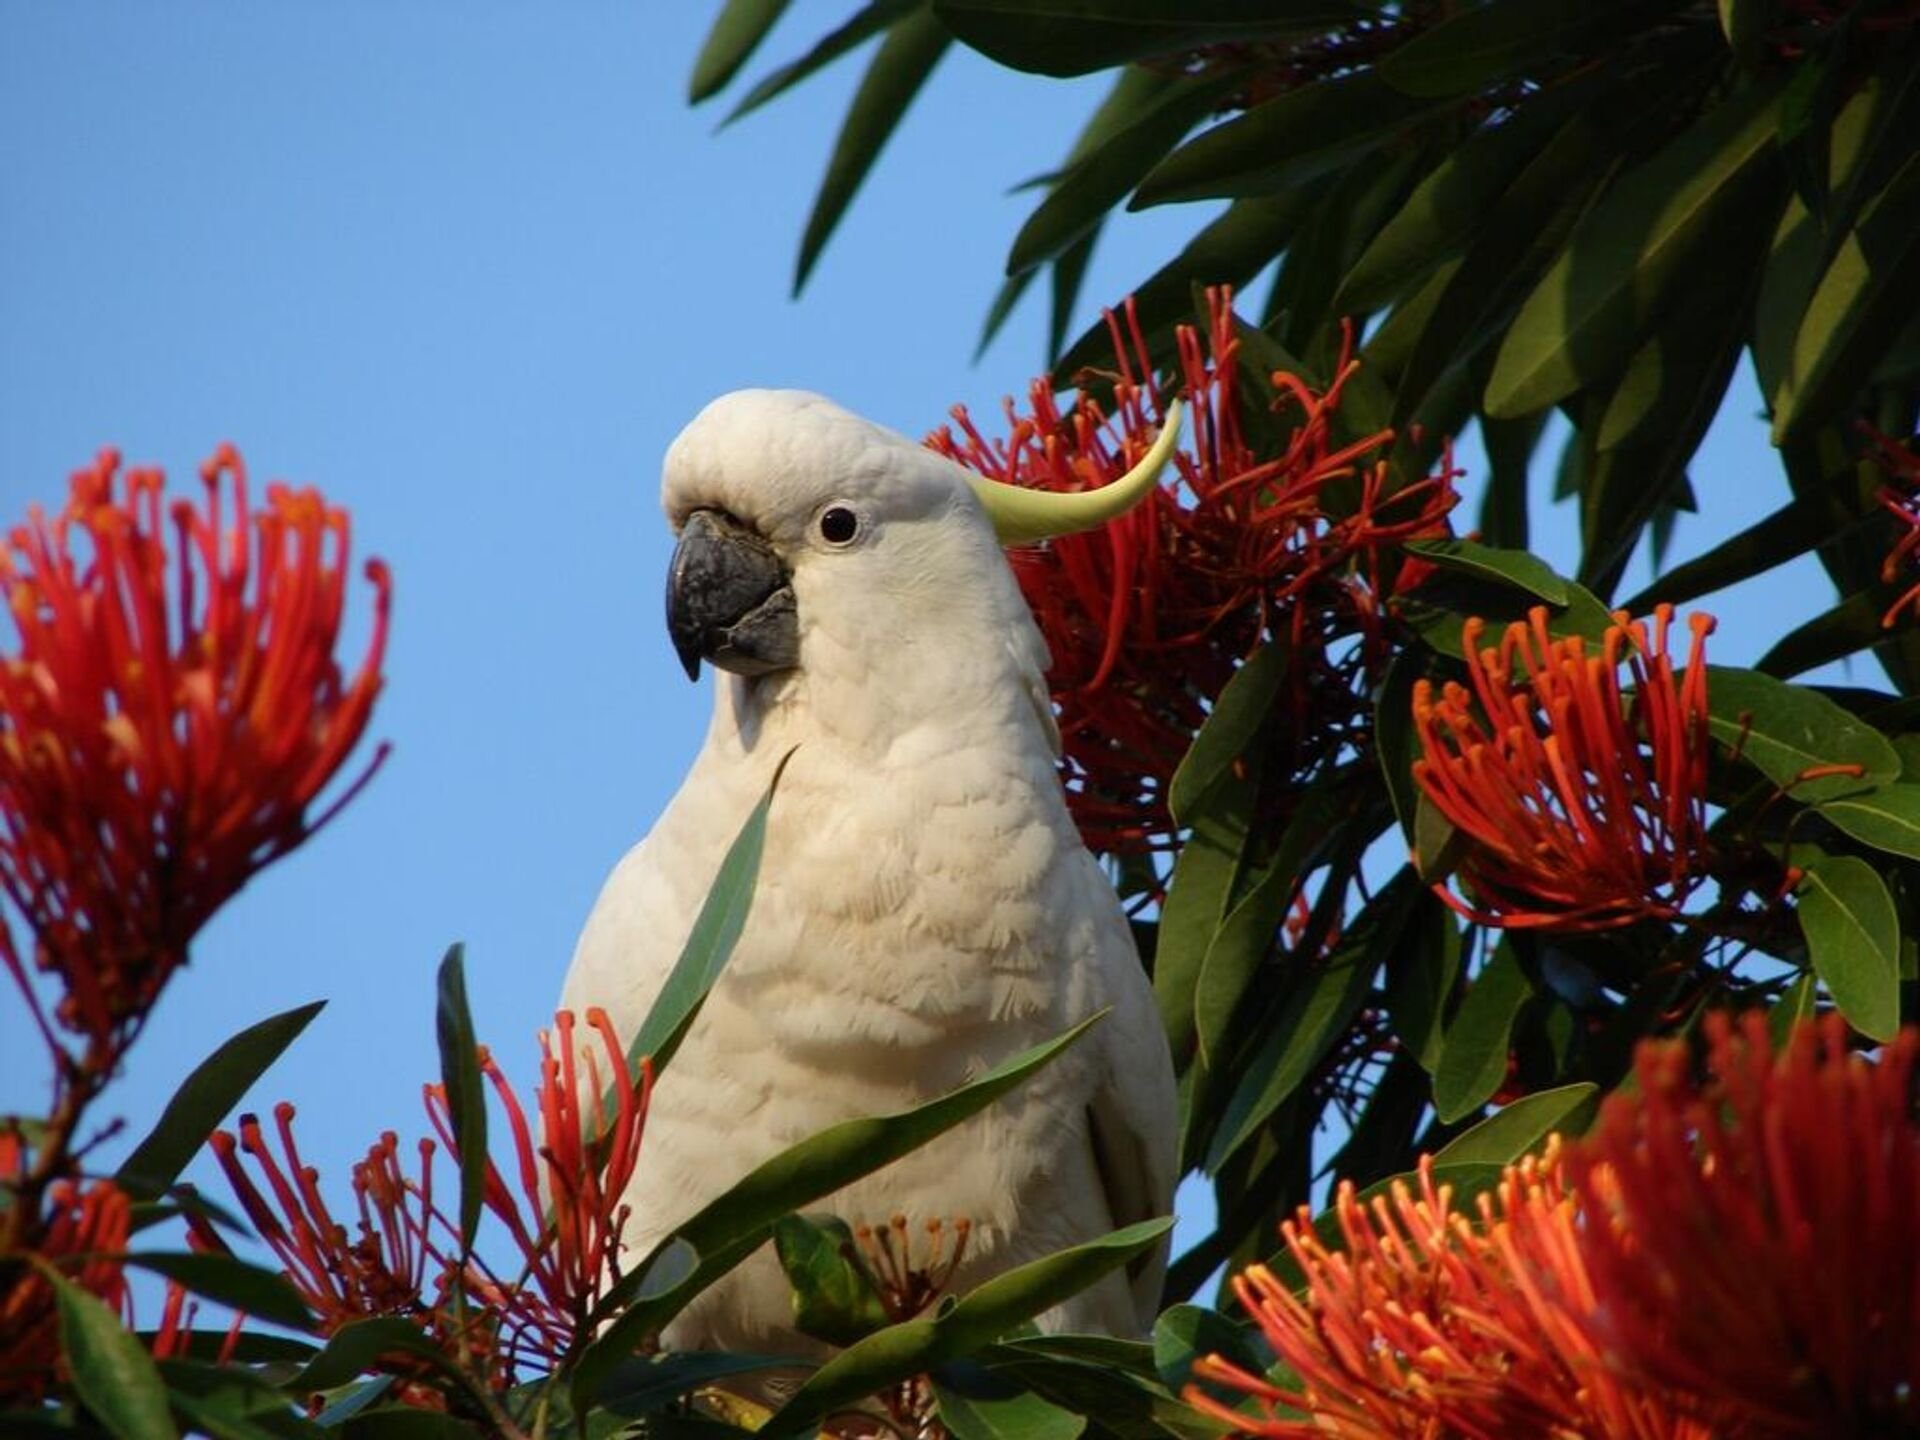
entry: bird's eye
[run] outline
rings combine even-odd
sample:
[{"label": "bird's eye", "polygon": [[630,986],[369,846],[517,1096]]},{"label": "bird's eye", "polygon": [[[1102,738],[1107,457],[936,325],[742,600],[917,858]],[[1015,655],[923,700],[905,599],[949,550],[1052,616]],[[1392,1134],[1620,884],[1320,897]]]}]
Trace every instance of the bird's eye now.
[{"label": "bird's eye", "polygon": [[858,518],[853,510],[844,506],[834,505],[822,512],[818,521],[819,533],[829,544],[844,545],[852,541],[858,532],[859,525]]}]

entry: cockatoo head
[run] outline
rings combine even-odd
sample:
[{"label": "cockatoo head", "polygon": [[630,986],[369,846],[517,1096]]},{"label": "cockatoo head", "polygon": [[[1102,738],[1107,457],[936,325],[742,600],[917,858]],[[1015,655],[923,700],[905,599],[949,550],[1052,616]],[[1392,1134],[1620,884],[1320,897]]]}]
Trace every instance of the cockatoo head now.
[{"label": "cockatoo head", "polygon": [[958,622],[975,617],[991,626],[1026,625],[1024,609],[999,547],[1095,527],[1146,496],[1172,449],[1179,422],[1173,412],[1151,454],[1121,480],[1092,492],[1050,495],[989,481],[895,432],[872,424],[811,393],[782,390],[742,390],[712,401],[672,443],[665,462],[661,502],[679,538],[668,576],[667,615],[671,639],[690,677],[697,678],[700,660],[748,677],[810,667],[883,646],[922,645],[958,633]]}]

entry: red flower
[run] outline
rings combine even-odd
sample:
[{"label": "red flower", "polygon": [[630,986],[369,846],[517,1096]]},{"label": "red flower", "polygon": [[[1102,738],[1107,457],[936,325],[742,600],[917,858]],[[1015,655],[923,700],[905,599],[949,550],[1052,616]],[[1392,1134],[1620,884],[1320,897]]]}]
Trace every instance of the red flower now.
[{"label": "red flower", "polygon": [[[42,1216],[29,1252],[120,1312],[127,1310],[127,1288],[123,1260],[130,1229],[131,1206],[128,1197],[108,1180],[85,1184],[61,1178],[45,1188]],[[0,1254],[0,1402],[35,1399],[53,1382],[61,1351],[52,1285],[25,1254]],[[18,1184],[25,1176],[25,1153],[15,1136],[0,1136],[0,1175],[10,1204],[28,1203]]]},{"label": "red flower", "polygon": [[[1873,443],[1875,462],[1896,482],[1880,489],[1879,501],[1906,529],[1885,557],[1880,576],[1885,583],[1895,584],[1912,565],[1916,552],[1920,547],[1920,456],[1911,448],[1912,442],[1902,444],[1869,428],[1866,432]],[[1882,617],[1883,628],[1892,626],[1904,610],[1920,606],[1920,581],[1915,581],[1895,600]]]},{"label": "red flower", "polygon": [[1849,1053],[1847,1025],[1836,1015],[1802,1025],[1777,1053],[1759,1012],[1735,1022],[1716,1012],[1707,1017],[1709,1081],[1697,1084],[1684,1043],[1645,1044],[1636,1055],[1636,1092],[1610,1096],[1592,1136],[1573,1149],[1569,1170],[1587,1213],[1613,1222],[1589,1226],[1584,1245],[1598,1302],[1589,1327],[1640,1379],[1696,1393],[1721,1433],[1803,1437],[1912,1433],[1920,1423],[1920,1121],[1915,1109],[1920,1033],[1909,1027],[1873,1061]]},{"label": "red flower", "polygon": [[1365,1206],[1346,1183],[1335,1201],[1342,1243],[1335,1247],[1319,1238],[1306,1211],[1282,1227],[1289,1253],[1307,1282],[1299,1295],[1265,1266],[1255,1266],[1233,1280],[1235,1293],[1298,1383],[1258,1377],[1214,1355],[1195,1366],[1195,1375],[1251,1397],[1256,1411],[1234,1409],[1194,1386],[1186,1398],[1243,1434],[1302,1440],[1423,1440],[1536,1436],[1562,1440],[1707,1440],[1708,1429],[1685,1417],[1672,1396],[1654,1387],[1625,1385],[1592,1344],[1582,1323],[1595,1304],[1581,1251],[1581,1220],[1565,1185],[1556,1141],[1544,1156],[1508,1169],[1495,1195],[1480,1197],[1478,1226],[1453,1208],[1451,1187],[1435,1182],[1430,1156],[1423,1160],[1417,1190],[1403,1182]]},{"label": "red flower", "polygon": [[[1715,622],[1700,613],[1691,617],[1692,645],[1684,673],[1676,675],[1668,644],[1671,606],[1656,610],[1652,635],[1621,611],[1594,656],[1582,638],[1551,638],[1544,607],[1510,627],[1498,648],[1480,648],[1483,621],[1469,620],[1462,635],[1473,691],[1448,681],[1436,700],[1430,681],[1415,686],[1414,725],[1425,756],[1412,767],[1416,781],[1448,821],[1470,842],[1459,868],[1471,905],[1437,884],[1441,898],[1478,924],[1551,929],[1602,929],[1649,916],[1671,919],[1705,877],[1701,861],[1707,844],[1704,796],[1709,750],[1704,640]],[[1630,697],[1621,688],[1622,663],[1633,679]]]},{"label": "red flower", "polygon": [[[1444,534],[1454,495],[1449,471],[1394,491],[1383,456],[1392,431],[1336,444],[1332,420],[1356,365],[1345,352],[1325,393],[1278,372],[1271,415],[1248,404],[1229,289],[1215,289],[1207,340],[1185,325],[1176,334],[1193,429],[1174,462],[1180,479],[1100,531],[1062,537],[1008,556],[1054,659],[1049,677],[1059,715],[1070,804],[1089,846],[1117,854],[1171,845],[1176,828],[1167,806],[1167,785],[1209,706],[1239,664],[1267,639],[1285,639],[1291,651],[1269,765],[1279,780],[1303,777],[1333,760],[1366,724],[1369,686],[1385,653],[1379,605],[1399,577],[1394,547],[1407,539]],[[1118,371],[1110,412],[1085,389],[1063,413],[1048,378],[1032,384],[1027,416],[1007,402],[1008,440],[987,441],[963,408],[927,444],[994,480],[1051,490],[1081,490],[1109,483],[1140,459],[1161,427],[1165,403],[1129,305],[1127,334],[1110,313]]]},{"label": "red flower", "polygon": [[[89,1039],[103,1068],[153,1002],[198,929],[258,869],[301,842],[366,780],[380,756],[330,808],[315,818],[309,810],[360,739],[379,688],[391,590],[386,568],[376,560],[366,567],[376,591],[375,623],[366,658],[350,681],[335,662],[348,570],[348,518],[314,491],[271,486],[264,511],[251,507],[240,457],[224,445],[202,469],[204,503],[166,505],[158,469],[120,470],[112,450],[73,477],[68,507],[51,522],[36,512],[0,549],[0,572],[20,643],[0,664],[0,884],[34,933],[36,965],[60,977],[59,1023]],[[6,962],[33,1004],[24,967],[9,952]]]},{"label": "red flower", "polygon": [[[599,1034],[606,1068],[574,1040],[575,1019],[570,1011],[556,1013],[554,1034],[539,1034],[542,1057],[538,1102],[541,1142],[536,1150],[525,1112],[495,1061],[483,1051],[480,1064],[507,1113],[520,1189],[517,1196],[489,1158],[484,1203],[507,1229],[522,1257],[521,1277],[509,1285],[469,1276],[482,1298],[497,1306],[505,1318],[505,1345],[516,1357],[527,1348],[552,1361],[588,1336],[588,1319],[602,1295],[620,1278],[621,1236],[629,1210],[623,1199],[637,1163],[652,1084],[651,1064],[643,1060],[634,1075],[605,1012],[594,1006],[586,1011],[587,1025]],[[436,1085],[426,1087],[428,1112],[450,1155],[459,1158],[443,1088]],[[604,1099],[610,1089],[614,1107],[609,1116]]]}]

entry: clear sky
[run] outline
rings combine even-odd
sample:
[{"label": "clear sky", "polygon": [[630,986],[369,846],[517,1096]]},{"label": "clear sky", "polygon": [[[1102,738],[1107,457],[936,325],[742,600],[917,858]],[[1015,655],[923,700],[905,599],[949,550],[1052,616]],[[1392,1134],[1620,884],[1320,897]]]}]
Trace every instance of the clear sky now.
[{"label": "clear sky", "polygon": [[[739,385],[802,385],[914,435],[938,423],[955,400],[989,411],[1039,363],[1043,315],[1030,303],[976,368],[969,360],[1006,246],[1033,199],[1008,187],[1051,166],[1103,82],[1040,82],[953,51],[855,205],[800,303],[787,298],[795,244],[858,65],[846,65],[716,137],[719,109],[688,110],[684,80],[714,6],[592,3],[115,4],[0,0],[0,521],[61,500],[68,472],[108,442],[185,480],[220,439],[238,443],[256,475],[316,484],[353,511],[358,546],[391,561],[397,593],[386,691],[372,730],[396,745],[387,770],[329,832],[261,877],[206,930],[112,1098],[138,1134],[192,1063],[240,1026],[316,996],[332,1002],[252,1101],[295,1100],[306,1151],[345,1195],[345,1168],[380,1130],[423,1131],[418,1086],[435,1075],[431,982],[447,943],[463,938],[480,1034],[524,1080],[579,928],[606,870],[675,790],[703,732],[709,694],[684,680],[663,634],[661,595],[669,538],[655,503],[660,452],[706,399]],[[1694,474],[1706,520],[1683,520],[1673,553],[1681,559],[1780,503],[1784,488],[1748,398],[1732,405]],[[1108,231],[1085,290],[1086,320],[1167,257],[1204,217],[1191,206],[1126,217]],[[1716,660],[1747,662],[1831,595],[1808,562],[1723,606]],[[0,1003],[0,1110],[33,1110],[42,1100],[38,1047],[11,1001]],[[790,57],[847,13],[847,4],[800,0],[749,73]],[[1570,515],[1535,520],[1548,559],[1572,567]]]}]

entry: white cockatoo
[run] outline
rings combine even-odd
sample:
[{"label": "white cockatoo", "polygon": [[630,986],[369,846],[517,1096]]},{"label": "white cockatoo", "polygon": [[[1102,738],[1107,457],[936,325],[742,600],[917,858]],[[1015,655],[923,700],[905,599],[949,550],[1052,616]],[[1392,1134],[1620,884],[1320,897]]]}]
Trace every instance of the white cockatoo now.
[{"label": "white cockatoo", "polygon": [[[771,810],[756,891],[737,947],[654,1095],[625,1240],[640,1255],[761,1161],[837,1121],[898,1111],[936,1097],[1106,1007],[1112,1013],[1075,1046],[976,1118],[822,1202],[851,1224],[967,1219],[971,1233],[952,1290],[1125,1224],[1169,1213],[1176,1176],[1176,1082],[1151,990],[1112,887],[1082,843],[1063,801],[1043,644],[1001,546],[1097,525],[1146,494],[1171,450],[1178,416],[1134,474],[1092,493],[1050,496],[995,483],[807,392],[747,389],[715,400],[677,438],[666,456],[661,501],[679,540],[668,577],[667,626],[690,677],[705,659],[717,667],[712,723],[696,763],[652,832],[614,867],[581,934],[560,1003],[578,1012],[598,1004],[626,1037],[637,1030],[681,949],[726,850],[790,752]],[[666,1333],[671,1347],[815,1351],[793,1332],[789,1291],[768,1246],[698,1298]],[[1165,1248],[1041,1317],[1047,1328],[1139,1335],[1156,1313]]]}]

